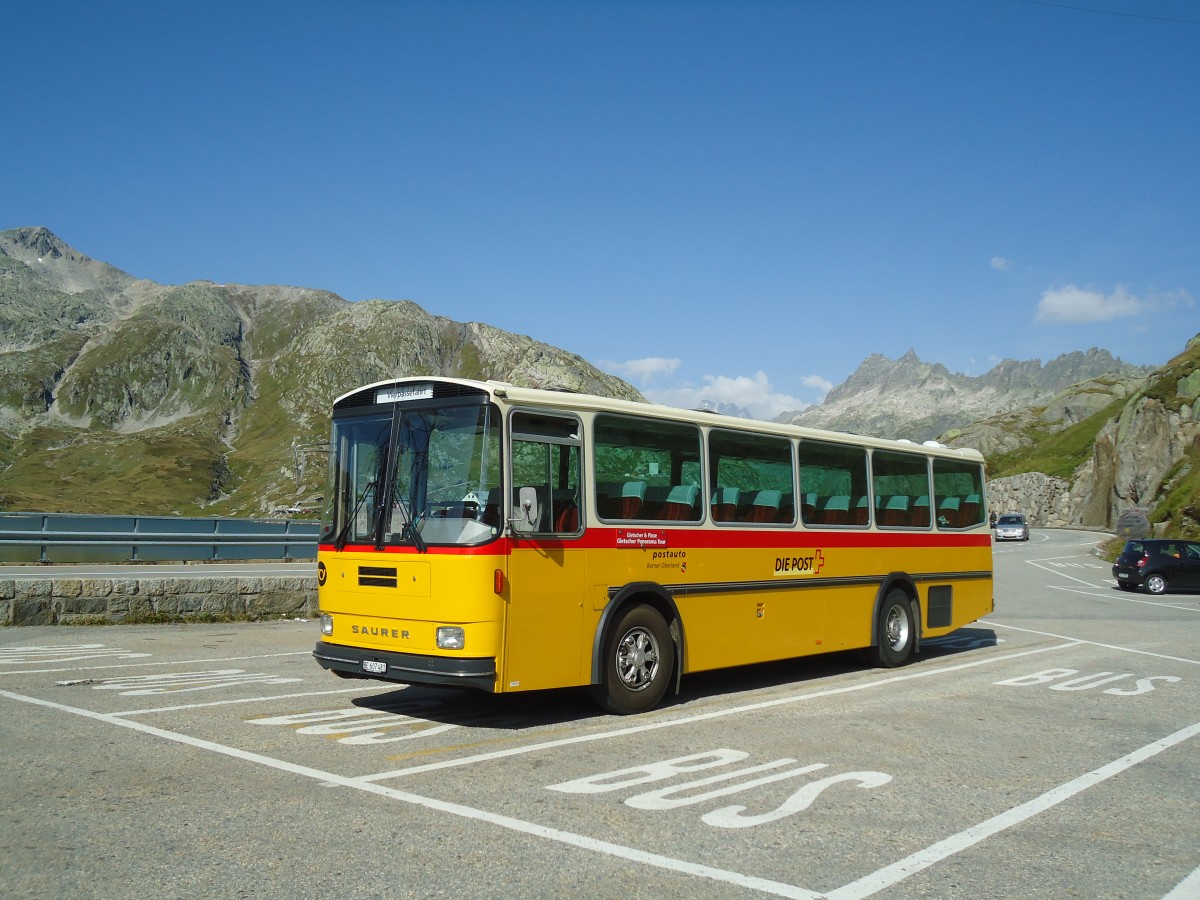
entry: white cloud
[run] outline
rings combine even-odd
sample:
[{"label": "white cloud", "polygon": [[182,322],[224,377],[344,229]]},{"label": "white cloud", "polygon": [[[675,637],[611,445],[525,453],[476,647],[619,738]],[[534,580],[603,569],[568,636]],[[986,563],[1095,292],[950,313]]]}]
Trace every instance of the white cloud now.
[{"label": "white cloud", "polygon": [[1078,323],[1104,321],[1136,315],[1143,310],[1143,302],[1119,285],[1113,293],[1107,296],[1097,291],[1082,289],[1072,284],[1044,291],[1037,312],[1037,321]]},{"label": "white cloud", "polygon": [[1106,295],[1098,291],[1079,288],[1075,284],[1045,290],[1039,303],[1036,317],[1039,322],[1054,322],[1077,323],[1098,322],[1139,315],[1144,313],[1195,305],[1191,297],[1186,291],[1154,293],[1141,297],[1131,293],[1125,285],[1117,285],[1111,294]]},{"label": "white cloud", "polygon": [[1007,271],[1011,268],[1012,262],[1011,260],[1000,256],[995,256],[991,258],[990,265],[993,270],[1003,272]]},{"label": "white cloud", "polygon": [[819,402],[833,385],[829,381],[818,376],[807,376],[801,381],[819,393],[817,397],[807,400],[778,392],[773,388],[767,375],[760,371],[752,376],[705,375],[701,386],[686,385],[654,391],[644,391],[647,399],[660,404],[683,408],[696,408],[704,404],[731,406],[748,412],[754,419],[770,420],[785,411],[802,409]]},{"label": "white cloud", "polygon": [[810,375],[802,377],[802,383],[806,386],[814,389],[820,392],[820,400],[823,400],[825,396],[835,385],[827,379],[816,375]]},{"label": "white cloud", "polygon": [[601,367],[627,379],[642,383],[652,382],[655,378],[672,375],[681,364],[681,360],[677,358],[652,358],[654,357],[620,362],[604,361],[600,363]]}]

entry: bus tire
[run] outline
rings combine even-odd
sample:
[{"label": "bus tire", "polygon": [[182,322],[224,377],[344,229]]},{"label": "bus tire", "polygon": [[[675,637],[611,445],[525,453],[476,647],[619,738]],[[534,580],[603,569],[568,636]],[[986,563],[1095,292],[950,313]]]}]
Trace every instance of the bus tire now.
[{"label": "bus tire", "polygon": [[658,704],[667,690],[674,666],[674,645],[666,622],[658,611],[647,605],[634,605],[622,613],[608,633],[604,645],[600,684],[593,686],[593,696],[597,703],[608,712],[624,715],[648,711]]},{"label": "bus tire", "polygon": [[891,668],[904,664],[912,654],[915,642],[915,630],[912,604],[907,594],[899,588],[894,588],[886,595],[880,610],[878,628],[878,642],[870,649],[869,658],[874,667]]}]

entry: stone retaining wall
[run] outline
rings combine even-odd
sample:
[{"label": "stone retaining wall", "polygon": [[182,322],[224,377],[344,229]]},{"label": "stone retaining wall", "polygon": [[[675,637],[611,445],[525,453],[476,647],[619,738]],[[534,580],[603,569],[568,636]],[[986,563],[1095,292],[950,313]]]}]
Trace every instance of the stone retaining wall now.
[{"label": "stone retaining wall", "polygon": [[159,615],[173,618],[208,614],[257,619],[300,616],[310,618],[318,614],[317,584],[315,576],[286,577],[140,578],[36,578],[0,579],[0,625],[36,625],[69,624],[72,620],[103,618],[116,623],[128,617],[136,618]]},{"label": "stone retaining wall", "polygon": [[1034,472],[992,480],[987,485],[989,509],[996,514],[1013,513],[1024,513],[1030,525],[1037,527],[1067,527],[1085,524],[1101,526],[1106,523],[1084,523],[1080,521],[1071,492],[1071,485],[1068,481]]}]

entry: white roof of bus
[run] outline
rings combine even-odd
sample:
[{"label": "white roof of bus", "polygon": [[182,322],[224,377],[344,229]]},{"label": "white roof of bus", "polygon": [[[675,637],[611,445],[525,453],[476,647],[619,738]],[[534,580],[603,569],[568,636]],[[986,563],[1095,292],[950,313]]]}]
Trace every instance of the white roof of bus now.
[{"label": "white roof of bus", "polygon": [[918,443],[913,441],[884,439],[865,435],[808,428],[800,426],[736,417],[713,412],[664,406],[650,403],[617,399],[565,390],[526,388],[495,380],[483,381],[437,376],[411,376],[385,380],[359,387],[336,398],[334,404],[365,391],[398,384],[428,382],[464,385],[486,391],[495,397],[510,404],[564,408],[593,412],[613,412],[655,417],[712,426],[755,431],[767,434],[848,442],[881,449],[908,450],[919,449],[931,455],[983,461],[982,453],[972,448],[951,448],[932,442]]}]

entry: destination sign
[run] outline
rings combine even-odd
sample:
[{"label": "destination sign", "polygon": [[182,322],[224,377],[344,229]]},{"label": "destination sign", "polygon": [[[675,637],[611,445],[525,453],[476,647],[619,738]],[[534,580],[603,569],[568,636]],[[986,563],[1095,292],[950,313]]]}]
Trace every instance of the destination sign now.
[{"label": "destination sign", "polygon": [[375,403],[382,403],[399,402],[433,398],[433,384],[427,384],[401,385],[381,389],[376,392]]}]

